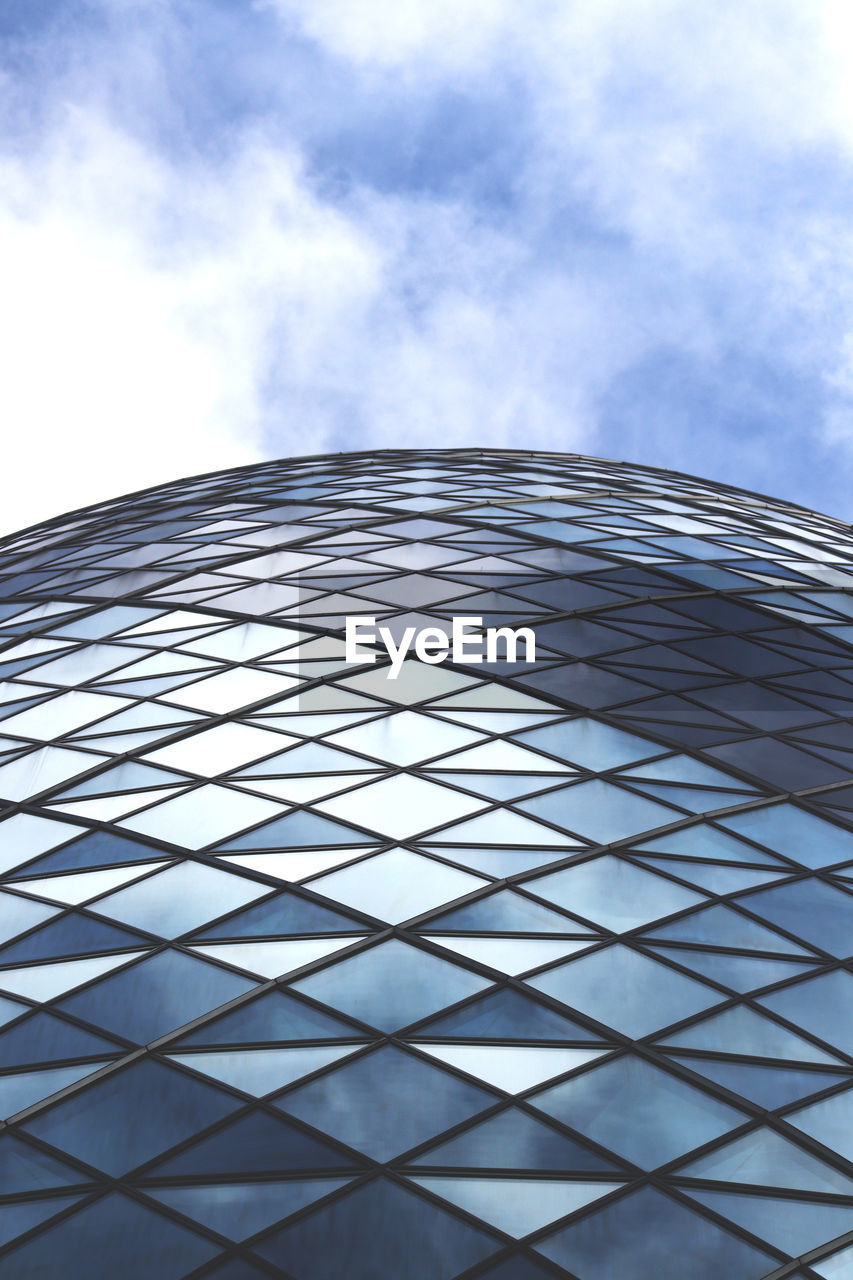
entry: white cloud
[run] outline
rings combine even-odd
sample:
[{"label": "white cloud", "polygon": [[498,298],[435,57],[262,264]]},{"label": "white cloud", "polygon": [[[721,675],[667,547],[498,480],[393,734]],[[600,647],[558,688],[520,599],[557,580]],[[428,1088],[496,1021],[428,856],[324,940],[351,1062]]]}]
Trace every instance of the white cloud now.
[{"label": "white cloud", "polygon": [[[10,486],[1,522],[7,529],[145,484],[267,456],[375,446],[486,444],[594,451],[607,389],[663,349],[711,370],[732,351],[821,387],[813,421],[803,425],[802,446],[847,447],[853,390],[850,361],[853,260],[843,199],[820,186],[824,171],[846,192],[853,135],[848,10],[833,0],[805,7],[791,0],[700,7],[685,0],[599,0],[595,4],[532,0],[256,0],[253,17],[281,15],[280,27],[253,28],[247,10],[231,59],[207,82],[183,0],[126,1],[96,38],[82,35],[68,71],[54,74],[40,125],[11,126],[0,157],[0,341],[5,358],[0,400]],[[702,471],[702,427],[686,435],[679,423],[653,422],[673,465]],[[719,474],[738,446],[718,439],[704,446]],[[429,133],[431,112],[450,101],[457,115]],[[463,157],[442,173],[444,129]],[[218,117],[216,96],[233,88],[235,105]],[[364,158],[388,161],[381,182]],[[478,145],[477,128],[485,118],[492,141]]]}]

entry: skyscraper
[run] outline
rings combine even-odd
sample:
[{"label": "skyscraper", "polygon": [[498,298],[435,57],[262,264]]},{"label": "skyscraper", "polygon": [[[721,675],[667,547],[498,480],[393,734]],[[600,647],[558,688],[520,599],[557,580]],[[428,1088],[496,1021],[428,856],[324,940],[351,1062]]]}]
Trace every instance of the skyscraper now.
[{"label": "skyscraper", "polygon": [[57,519],[0,542],[0,1138],[0,1275],[113,1279],[482,1280],[843,1280],[853,1274],[853,930],[853,535],[849,526],[790,505],[673,473],[567,455],[451,449],[301,458],[182,481]]}]

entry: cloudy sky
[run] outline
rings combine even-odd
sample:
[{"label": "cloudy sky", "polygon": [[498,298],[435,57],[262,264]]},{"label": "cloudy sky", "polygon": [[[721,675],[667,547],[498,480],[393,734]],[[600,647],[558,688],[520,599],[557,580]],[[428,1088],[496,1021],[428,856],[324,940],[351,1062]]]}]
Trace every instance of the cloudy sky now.
[{"label": "cloudy sky", "polygon": [[485,445],[576,451],[666,466],[742,485],[853,519],[853,27],[847,0],[313,0],[6,0],[0,9],[0,417],[4,489],[0,528],[10,530],[77,506],[199,471],[294,454],[394,446]]}]

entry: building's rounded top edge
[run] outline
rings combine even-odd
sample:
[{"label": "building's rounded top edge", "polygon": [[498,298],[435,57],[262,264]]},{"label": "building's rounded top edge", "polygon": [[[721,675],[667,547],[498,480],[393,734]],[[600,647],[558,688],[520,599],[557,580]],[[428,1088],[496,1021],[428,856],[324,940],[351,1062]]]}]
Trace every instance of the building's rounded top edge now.
[{"label": "building's rounded top edge", "polygon": [[[169,480],[66,511],[0,536],[0,548],[38,530],[58,528],[67,523],[98,515],[144,498],[172,492],[205,482],[227,481],[242,475],[251,476],[278,468],[302,468],[317,464],[375,459],[382,462],[440,459],[445,460],[487,458],[558,464],[583,464],[617,469],[624,473],[627,482],[625,490],[602,487],[600,495],[642,491],[646,493],[672,497],[674,482],[685,486],[684,498],[702,502],[733,498],[743,505],[820,518],[846,530],[851,527],[849,522],[794,502],[690,473],[623,459],[619,460],[583,453],[481,446],[461,446],[441,448],[383,448],[301,454],[269,459],[228,468],[219,468]],[[589,497],[591,491],[587,488],[576,495]],[[660,489],[655,488],[654,481],[660,480]]]}]

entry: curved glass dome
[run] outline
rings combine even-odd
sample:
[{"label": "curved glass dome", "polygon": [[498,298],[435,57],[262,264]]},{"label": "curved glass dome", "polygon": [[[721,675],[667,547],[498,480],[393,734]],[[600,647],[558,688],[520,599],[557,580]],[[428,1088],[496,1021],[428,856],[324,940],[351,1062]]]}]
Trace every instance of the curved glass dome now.
[{"label": "curved glass dome", "polygon": [[[0,1273],[15,1280],[288,1277],[292,1280],[763,1280],[847,1280],[853,1269],[853,985],[853,726],[853,539],[849,526],[798,508],[676,474],[567,455],[458,450],[351,454],[273,463],[179,482],[57,519],[0,542],[0,1240]],[[521,644],[477,663],[478,628],[532,629],[536,656]],[[455,619],[467,619],[469,648],[438,660]],[[347,657],[346,620],[361,622],[362,647]]]}]

